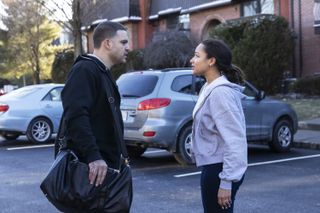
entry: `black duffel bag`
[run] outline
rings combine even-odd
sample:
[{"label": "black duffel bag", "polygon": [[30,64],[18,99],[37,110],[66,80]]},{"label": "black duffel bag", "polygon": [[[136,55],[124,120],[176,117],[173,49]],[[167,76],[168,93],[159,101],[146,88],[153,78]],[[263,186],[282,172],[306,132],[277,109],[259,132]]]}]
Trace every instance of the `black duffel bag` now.
[{"label": "black duffel bag", "polygon": [[[103,183],[97,187],[89,182],[89,168],[87,164],[80,161],[74,152],[68,148],[65,136],[66,127],[63,112],[55,145],[56,158],[47,175],[40,185],[41,189],[49,201],[58,209],[63,212],[82,213],[82,212],[89,213],[129,213],[133,197],[132,190],[132,176],[131,169],[128,163],[128,156],[125,144],[121,133],[120,121],[113,116],[115,134],[118,135],[119,142],[118,145],[121,152],[119,169],[108,168],[106,177]],[[108,100],[113,100],[109,87],[105,87]],[[111,106],[112,114],[116,116],[114,102],[109,102]]]},{"label": "black duffel bag", "polygon": [[90,184],[88,176],[89,172],[89,169],[87,164],[80,162],[76,155],[72,151],[67,149],[59,152],[48,174],[41,184],[40,187],[47,198],[56,208],[63,212],[80,212],[84,210],[87,212],[105,212],[128,213],[130,208],[132,199],[132,187],[131,170],[129,165],[123,164],[120,170],[108,168],[106,177],[103,183],[97,187],[93,184]]}]

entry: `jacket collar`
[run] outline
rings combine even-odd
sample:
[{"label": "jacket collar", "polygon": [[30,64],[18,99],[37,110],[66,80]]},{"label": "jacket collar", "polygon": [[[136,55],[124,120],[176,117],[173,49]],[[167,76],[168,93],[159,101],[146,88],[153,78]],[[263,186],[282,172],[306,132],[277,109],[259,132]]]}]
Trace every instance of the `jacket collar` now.
[{"label": "jacket collar", "polygon": [[230,84],[230,83],[225,76],[222,75],[209,84],[207,83],[205,83],[201,90],[198,100],[194,108],[193,113],[193,117],[194,119],[196,115],[199,110],[203,105],[208,97],[214,89],[215,88],[222,85],[226,85]]},{"label": "jacket collar", "polygon": [[116,94],[120,97],[120,95],[118,91],[118,88],[115,81],[112,76],[111,73],[110,69],[107,68],[104,64],[98,57],[94,56],[91,55],[93,54],[84,54],[80,56],[78,56],[78,57],[74,63],[74,64],[81,60],[88,60],[94,62],[98,67],[100,71],[106,74],[108,78],[112,83],[112,85]]}]

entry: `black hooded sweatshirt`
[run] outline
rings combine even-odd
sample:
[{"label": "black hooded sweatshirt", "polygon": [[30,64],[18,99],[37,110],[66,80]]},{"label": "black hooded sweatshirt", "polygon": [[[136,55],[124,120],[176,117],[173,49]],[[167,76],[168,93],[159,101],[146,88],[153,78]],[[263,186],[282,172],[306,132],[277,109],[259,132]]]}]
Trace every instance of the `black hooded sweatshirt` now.
[{"label": "black hooded sweatshirt", "polygon": [[[68,75],[66,83],[61,95],[64,112],[64,116],[66,128],[67,147],[72,149],[78,156],[81,161],[88,163],[101,159],[105,160],[109,167],[119,168],[120,158],[120,140],[118,135],[115,131],[116,126],[114,120],[120,123],[120,135],[123,136],[123,123],[120,108],[120,96],[116,85],[112,77],[110,72],[100,60],[93,56],[88,55],[78,56]],[[109,101],[115,101],[115,115],[112,115],[111,106]],[[107,97],[105,86],[109,88],[113,97]]]}]

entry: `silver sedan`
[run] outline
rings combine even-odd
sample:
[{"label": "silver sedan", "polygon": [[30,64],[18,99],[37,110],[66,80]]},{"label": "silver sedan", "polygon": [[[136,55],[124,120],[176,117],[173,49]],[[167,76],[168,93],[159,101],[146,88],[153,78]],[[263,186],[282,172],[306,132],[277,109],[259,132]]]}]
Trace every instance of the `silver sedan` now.
[{"label": "silver sedan", "polygon": [[8,140],[13,140],[17,138],[21,135],[26,135],[29,141],[36,143],[43,143],[48,142],[51,138],[52,134],[57,132],[63,109],[60,95],[64,85],[62,84],[40,84],[38,85],[33,85],[20,88],[0,97],[0,135]]}]

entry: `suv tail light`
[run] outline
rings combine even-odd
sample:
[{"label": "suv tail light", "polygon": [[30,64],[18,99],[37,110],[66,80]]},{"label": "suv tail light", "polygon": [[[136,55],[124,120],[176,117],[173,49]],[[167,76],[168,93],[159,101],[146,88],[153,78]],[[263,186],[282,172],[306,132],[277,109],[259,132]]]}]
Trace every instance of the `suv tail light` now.
[{"label": "suv tail light", "polygon": [[172,99],[164,98],[153,98],[155,99],[151,99],[145,100],[139,103],[137,110],[149,110],[156,109],[168,106],[170,104],[171,100]]},{"label": "suv tail light", "polygon": [[9,106],[5,104],[0,104],[0,112],[6,112],[9,108]]}]

